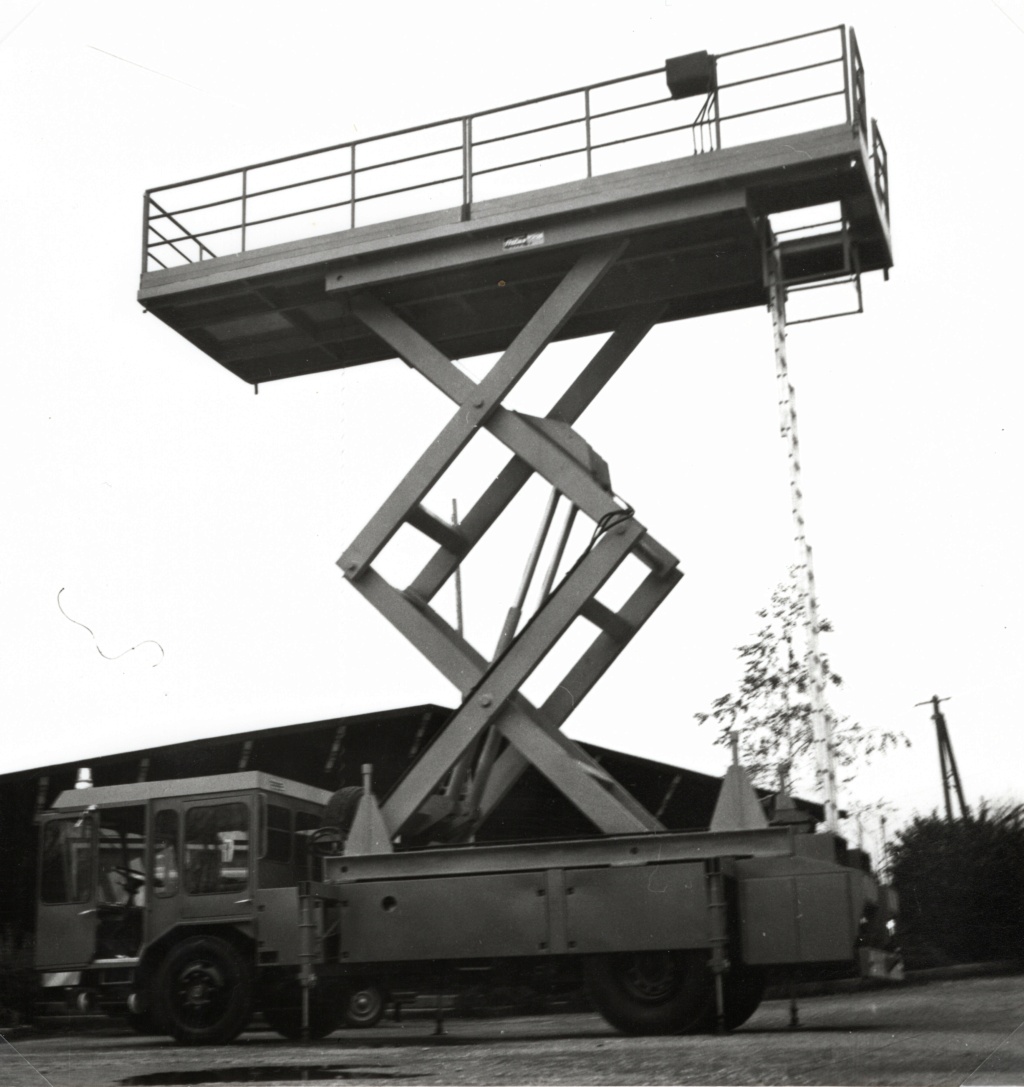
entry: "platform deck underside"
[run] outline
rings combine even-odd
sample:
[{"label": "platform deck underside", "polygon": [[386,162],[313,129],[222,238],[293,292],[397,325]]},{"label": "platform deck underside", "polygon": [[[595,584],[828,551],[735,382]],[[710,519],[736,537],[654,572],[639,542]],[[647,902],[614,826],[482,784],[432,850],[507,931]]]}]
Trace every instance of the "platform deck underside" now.
[{"label": "platform deck underside", "polygon": [[369,290],[451,358],[503,351],[586,247],[603,238],[629,239],[624,254],[558,334],[562,340],[613,330],[627,310],[643,301],[663,301],[665,321],[765,304],[762,221],[767,214],[841,201],[862,272],[890,267],[891,253],[887,222],[871,180],[870,160],[862,136],[845,125],[718,151],[446,211],[397,220],[144,274],[138,298],[143,306],[238,377],[253,384],[387,359],[395,354],[351,312],[350,298]]}]

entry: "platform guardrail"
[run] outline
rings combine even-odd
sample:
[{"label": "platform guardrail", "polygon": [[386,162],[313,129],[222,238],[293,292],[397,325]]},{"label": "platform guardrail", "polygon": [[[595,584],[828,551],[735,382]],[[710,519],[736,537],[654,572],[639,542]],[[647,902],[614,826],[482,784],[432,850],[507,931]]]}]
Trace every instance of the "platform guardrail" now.
[{"label": "platform guardrail", "polygon": [[[145,273],[421,213],[461,207],[463,218],[471,218],[474,203],[489,199],[788,134],[846,122],[868,135],[863,66],[853,31],[837,26],[716,55],[717,85],[706,97],[674,99],[668,93],[663,67],[458,117],[271,160],[147,190],[144,201],[142,269]],[[872,123],[874,181],[885,208],[888,204],[887,162],[877,126]]]}]

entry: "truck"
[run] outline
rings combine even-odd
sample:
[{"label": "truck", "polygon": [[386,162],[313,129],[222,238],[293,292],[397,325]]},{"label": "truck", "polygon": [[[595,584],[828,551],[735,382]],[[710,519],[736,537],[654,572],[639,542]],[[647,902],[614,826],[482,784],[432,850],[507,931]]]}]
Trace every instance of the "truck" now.
[{"label": "truck", "polygon": [[359,832],[360,809],[374,811],[372,793],[351,786],[334,794],[255,770],[206,777],[68,789],[40,818],[40,867],[36,958],[45,996],[124,1017],[141,1032],[165,1033],[190,1046],[228,1042],[258,1013],[285,1038],[322,1038],[340,1026],[371,1026],[394,994],[447,991],[495,979],[567,987],[582,983],[609,1024],[633,1034],[734,1029],[757,1010],[769,973],[814,964],[847,964],[875,974],[889,971],[887,925],[895,914],[892,893],[869,873],[864,855],[830,833],[811,833],[806,818],[755,829],[633,835],[346,854],[343,844]]},{"label": "truck", "polygon": [[[860,291],[861,275],[891,267],[887,154],[876,122],[867,114],[863,66],[854,31],[839,26],[714,56],[705,51],[676,56],[659,69],[481,113],[161,187],[145,194],[140,304],[256,391],[262,383],[399,358],[456,405],[449,421],[337,560],[346,582],[435,666],[461,695],[448,721],[379,803],[368,767],[362,783],[333,794],[260,773],[67,790],[42,817],[37,959],[45,987],[105,1006],[121,1005],[137,1024],[194,1045],[232,1040],[258,1010],[285,1037],[322,1037],[344,1021],[371,1021],[389,994],[451,990],[471,978],[518,977],[554,984],[582,983],[609,1024],[628,1033],[731,1031],[755,1012],[769,975],[825,965],[885,974],[895,899],[839,835],[810,550],[804,530],[795,410],[786,364],[787,297],[836,284]],[[657,323],[766,304],[771,318],[799,558],[807,585],[807,662],[826,825],[815,832],[781,798],[771,822],[735,758],[707,830],[672,832],[562,729],[573,712],[682,579],[678,557],[654,538],[613,486],[608,464],[575,428],[580,416]],[[435,600],[460,567],[536,476],[551,488],[518,588],[493,648],[482,650]],[[594,827],[592,837],[480,844],[475,833],[530,766],[557,788]],[[589,336],[596,349],[543,415],[505,407],[504,400],[553,342]],[[483,431],[491,447],[509,453],[458,519],[431,510],[449,469]],[[430,557],[403,587],[374,564],[396,536],[418,535]],[[648,368],[636,409],[673,393],[662,364]],[[652,716],[664,677],[651,677],[630,712]],[[677,465],[650,458],[644,470],[670,493]],[[498,358],[478,381],[454,360],[490,353]],[[820,94],[785,82],[813,70]],[[524,141],[541,133],[554,142],[527,154]],[[554,683],[551,668],[584,646]]]}]

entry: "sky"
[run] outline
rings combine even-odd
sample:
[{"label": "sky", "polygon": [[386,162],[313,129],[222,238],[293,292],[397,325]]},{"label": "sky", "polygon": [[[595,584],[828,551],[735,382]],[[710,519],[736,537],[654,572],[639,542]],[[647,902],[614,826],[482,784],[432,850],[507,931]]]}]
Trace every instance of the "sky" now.
[{"label": "sky", "polygon": [[[669,56],[705,49],[715,53],[843,22],[856,27],[866,67],[868,102],[889,147],[895,268],[864,279],[865,314],[792,329],[788,360],[797,390],[808,529],[814,548],[821,609],[835,627],[825,646],[845,681],[834,708],[869,727],[904,732],[914,744],[863,769],[840,803],[891,803],[893,823],[942,804],[935,740],[925,699],[942,696],[968,801],[1023,799],[1024,731],[1018,706],[1024,601],[1019,471],[1022,458],[1020,281],[1024,1],[947,0],[928,9],[872,1],[689,4],[664,0],[498,4],[475,2],[262,4],[181,0],[169,10],[114,0],[13,2],[0,15],[2,365],[3,503],[7,528],[0,539],[0,773],[165,743],[431,701],[454,706],[456,693],[342,579],[334,561],[450,415],[450,405],[400,362],[265,384],[258,395],[137,306],[142,194],[146,188],[657,67]],[[706,772],[723,773],[726,756],[693,716],[736,684],[737,653],[792,558],[785,450],[779,438],[770,320],[758,309],[657,326],[578,428],[610,464],[614,484],[655,537],[679,556],[686,578],[570,720],[574,737]],[[544,494],[528,490],[501,545],[466,568],[467,634],[489,653],[517,582]],[[556,391],[597,345],[556,345],[532,392]]]}]

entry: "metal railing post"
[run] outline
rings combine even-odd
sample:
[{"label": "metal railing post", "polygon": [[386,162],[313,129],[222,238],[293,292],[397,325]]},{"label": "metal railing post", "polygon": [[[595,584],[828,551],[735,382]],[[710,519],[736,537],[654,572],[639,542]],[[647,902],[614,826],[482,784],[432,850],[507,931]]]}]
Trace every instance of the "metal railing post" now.
[{"label": "metal railing post", "polygon": [[352,143],[351,148],[350,173],[351,180],[350,193],[350,228],[354,229],[356,225],[356,201],[357,203],[356,188],[357,177],[356,168],[356,155],[357,143]]},{"label": "metal railing post", "polygon": [[849,58],[847,44],[847,31],[844,23],[839,28],[841,42],[843,77],[844,99],[846,115],[846,123],[849,127],[852,122],[851,95],[851,84],[849,70]]},{"label": "metal railing post", "polygon": [[721,133],[721,121],[719,95],[719,90],[717,84],[717,70],[715,74],[716,84],[713,94],[714,118],[714,141],[716,150],[721,150],[722,146]]},{"label": "metal railing post", "polygon": [[876,121],[872,118],[872,157],[874,161],[874,177],[876,190],[881,198],[887,219],[890,217],[890,207],[889,184],[887,164],[887,152]]},{"label": "metal railing post", "polygon": [[589,87],[584,90],[586,151],[587,175],[588,179],[592,177],[592,151],[591,128],[591,113],[590,90]]},{"label": "metal railing post", "polygon": [[854,112],[853,121],[855,128],[867,137],[867,124],[868,116],[866,104],[866,93],[863,62],[860,53],[856,35],[854,30],[851,26],[849,33],[852,87]]},{"label": "metal railing post", "polygon": [[148,271],[148,255],[150,224],[150,193],[147,189],[143,198],[144,209],[143,216],[142,251],[141,255],[142,265],[142,275]]},{"label": "metal railing post", "polygon": [[244,254],[246,250],[247,201],[247,182],[248,168],[242,170],[241,220],[241,250]]},{"label": "metal railing post", "polygon": [[472,116],[462,118],[462,149],[463,171],[463,200],[464,218],[469,218],[469,212],[473,199],[472,133]]}]

